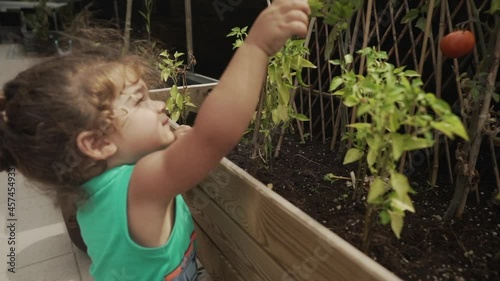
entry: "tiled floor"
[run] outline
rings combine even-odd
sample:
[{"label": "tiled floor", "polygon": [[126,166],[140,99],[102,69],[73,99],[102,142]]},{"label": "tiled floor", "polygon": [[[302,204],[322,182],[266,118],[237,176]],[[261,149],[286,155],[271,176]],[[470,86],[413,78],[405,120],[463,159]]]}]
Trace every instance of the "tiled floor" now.
[{"label": "tiled floor", "polygon": [[[90,265],[90,260],[87,255],[82,252],[72,244],[66,229],[60,209],[55,206],[52,199],[39,191],[19,173],[15,171],[15,192],[9,195],[9,174],[3,171],[0,175],[0,281],[93,281],[88,272]],[[41,60],[37,58],[24,56],[22,46],[13,46],[6,44],[0,44],[0,84],[1,88],[8,80],[14,78],[16,74]],[[199,276],[199,281],[211,281],[210,277],[205,273]],[[16,253],[14,263],[9,264],[11,252]],[[15,268],[15,273],[8,272],[11,265]],[[9,203],[15,203],[14,209],[9,209]],[[9,215],[13,211],[13,218]],[[11,247],[16,248],[11,251]]]},{"label": "tiled floor", "polygon": [[[8,195],[8,175],[5,171],[0,176],[0,281],[89,281],[94,280],[88,276],[88,269],[90,265],[90,259],[72,244],[66,230],[60,210],[55,207],[51,199],[35,189],[16,171],[15,176],[15,194]],[[13,47],[7,44],[0,44],[0,86],[12,78],[20,71],[41,60],[39,59],[25,56],[20,46]],[[15,221],[8,221],[9,216],[8,202],[11,195],[15,201],[9,200],[15,203]],[[10,258],[8,256],[12,246],[14,246],[15,260],[15,274],[8,271]],[[10,245],[9,241],[9,237],[15,238],[15,245]],[[15,229],[8,227],[11,223],[15,223]]]}]

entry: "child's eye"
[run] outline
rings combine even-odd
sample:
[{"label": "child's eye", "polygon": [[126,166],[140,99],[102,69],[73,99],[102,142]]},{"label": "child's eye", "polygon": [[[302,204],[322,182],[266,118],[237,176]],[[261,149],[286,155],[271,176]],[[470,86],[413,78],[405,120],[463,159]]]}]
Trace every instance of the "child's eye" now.
[{"label": "child's eye", "polygon": [[136,100],[136,104],[139,104],[145,101],[146,99],[147,98],[143,95],[140,95],[135,98]]}]

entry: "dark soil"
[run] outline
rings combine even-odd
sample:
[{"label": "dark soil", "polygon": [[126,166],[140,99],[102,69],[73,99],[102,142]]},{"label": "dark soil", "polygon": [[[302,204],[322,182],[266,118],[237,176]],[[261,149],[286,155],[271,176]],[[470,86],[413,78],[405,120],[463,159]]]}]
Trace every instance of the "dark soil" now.
[{"label": "dark soil", "polygon": [[[396,238],[389,226],[375,225],[370,249],[369,256],[404,280],[500,281],[500,202],[493,200],[494,180],[480,184],[478,192],[479,204],[474,193],[470,195],[463,218],[444,223],[442,218],[453,193],[454,185],[450,183],[448,176],[440,175],[436,187],[430,187],[428,183],[427,167],[423,166],[408,175],[416,194],[411,196],[417,213],[406,213],[401,239]],[[286,140],[279,157],[273,160],[271,169],[265,169],[258,158],[254,161],[250,160],[251,148],[247,145],[241,144],[227,157],[265,184],[273,183],[273,190],[357,248],[361,250],[365,207],[363,202],[354,202],[351,198],[353,188],[346,185],[347,180],[339,180],[333,183],[323,180],[324,175],[331,173],[338,176],[349,177],[350,171],[355,171],[354,167],[342,165],[344,153],[328,151],[329,144],[302,144],[298,141]]]}]

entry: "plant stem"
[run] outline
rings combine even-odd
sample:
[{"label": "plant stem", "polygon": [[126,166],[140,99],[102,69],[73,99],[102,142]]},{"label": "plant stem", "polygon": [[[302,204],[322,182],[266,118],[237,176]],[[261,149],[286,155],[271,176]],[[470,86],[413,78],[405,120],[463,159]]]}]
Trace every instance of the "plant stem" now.
[{"label": "plant stem", "polygon": [[362,241],[362,249],[365,254],[367,254],[369,250],[370,246],[372,229],[374,213],[375,213],[375,207],[369,204],[368,203],[367,208],[365,214],[364,228],[363,232]]},{"label": "plant stem", "polygon": [[[254,159],[257,157],[257,154],[260,148],[260,141],[259,143],[260,135],[260,126],[262,115],[262,110],[265,97],[265,88],[261,91],[261,96],[259,101],[257,114],[254,126],[252,141],[254,148],[251,158]],[[267,85],[263,86],[267,88]]]},{"label": "plant stem", "polygon": [[[439,166],[439,161],[440,135],[437,130],[434,130],[434,141],[435,139],[434,148],[434,154],[433,163],[430,181],[432,187],[436,185],[437,177]],[[436,95],[439,99],[441,97],[442,85],[442,68],[443,56],[440,48],[436,48],[438,49],[436,71]],[[444,35],[445,28],[446,6],[446,1],[441,1],[440,18],[439,25],[438,42],[440,42]]]},{"label": "plant stem", "polygon": [[495,177],[496,183],[496,187],[498,192],[500,192],[500,176],[498,164],[496,157],[495,151],[495,147],[493,141],[493,139],[494,135],[490,135],[489,140],[490,148],[492,155],[492,159]]},{"label": "plant stem", "polygon": [[130,39],[131,22],[132,6],[132,0],[127,0],[126,13],[125,27],[124,34],[124,52],[127,53],[129,49]]},{"label": "plant stem", "polygon": [[500,59],[500,21],[497,16],[495,20],[495,31],[494,35],[495,45],[493,52],[492,63],[487,78],[487,86],[481,101],[477,101],[478,107],[481,105],[480,112],[474,110],[471,120],[471,126],[469,130],[471,141],[464,144],[464,152],[467,158],[463,159],[467,162],[459,169],[454,195],[444,216],[444,220],[450,220],[453,215],[461,218],[471,184],[472,179],[475,175],[475,168],[482,140],[484,133],[483,129],[489,113],[492,95],[495,85]]},{"label": "plant stem", "polygon": [[422,49],[418,71],[421,75],[422,73],[425,60],[425,56],[427,49],[427,45],[429,37],[429,35],[431,31],[433,12],[435,0],[430,0],[428,6],[427,16],[423,42],[422,47]]},{"label": "plant stem", "polygon": [[[367,10],[365,19],[364,28],[363,40],[362,49],[366,48],[368,44],[369,38],[371,19],[373,4],[373,0],[368,0],[367,7],[366,11]],[[360,65],[358,73],[361,75],[364,73],[365,63],[366,59],[363,55],[361,58]],[[350,124],[354,124],[356,119],[357,106],[352,108]],[[352,137],[353,128],[349,127],[348,131],[349,133],[348,145],[346,147],[351,148],[353,140]]]}]

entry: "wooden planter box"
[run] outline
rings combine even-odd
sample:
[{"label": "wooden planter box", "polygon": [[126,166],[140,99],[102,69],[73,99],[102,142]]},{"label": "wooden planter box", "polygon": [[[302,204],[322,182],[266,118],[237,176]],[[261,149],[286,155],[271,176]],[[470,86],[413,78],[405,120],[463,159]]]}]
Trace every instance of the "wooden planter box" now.
[{"label": "wooden planter box", "polygon": [[195,220],[199,249],[199,259],[214,280],[267,280],[271,281],[308,280],[318,280],[330,281],[334,280],[357,281],[368,280],[395,281],[400,279],[396,276],[284,199],[230,161],[224,158],[219,165],[201,184],[184,195]]},{"label": "wooden planter box", "polygon": [[[213,280],[289,281],[293,280],[324,281],[340,280],[351,281],[375,280],[386,281],[401,281],[396,276],[316,221],[230,161],[224,158],[215,170],[200,184],[184,195],[194,217],[199,247],[199,259]],[[207,95],[217,83],[217,80],[201,75],[195,75],[189,88],[194,103],[199,107]],[[169,88],[150,91],[152,98],[163,100],[168,96]]]}]

